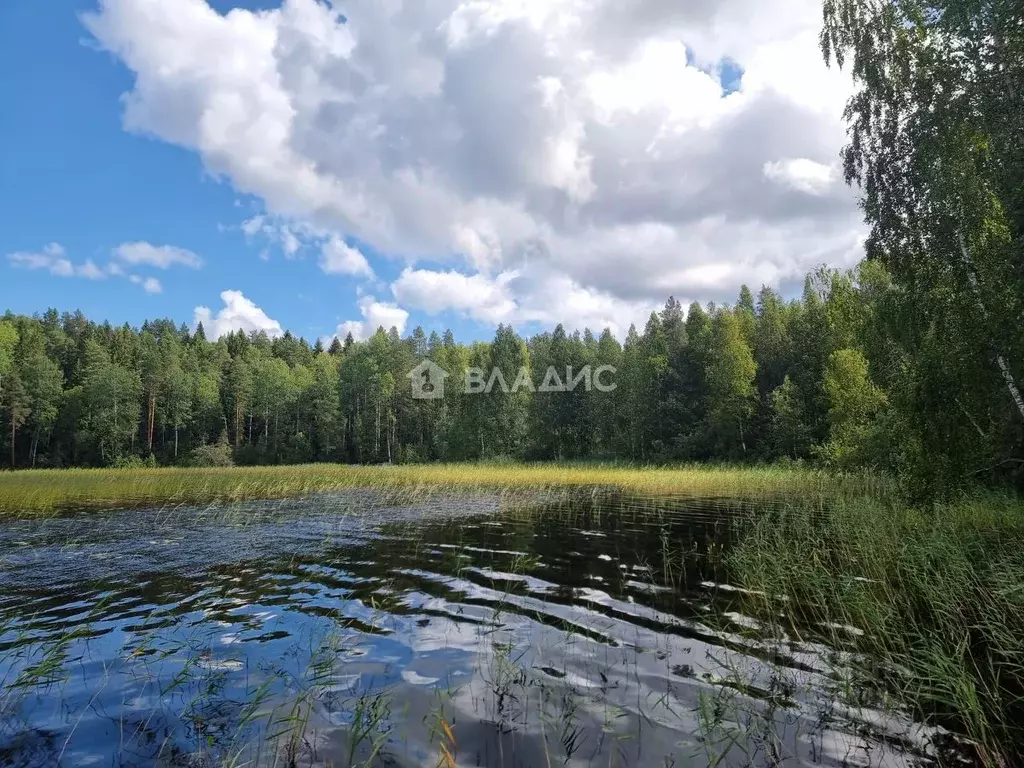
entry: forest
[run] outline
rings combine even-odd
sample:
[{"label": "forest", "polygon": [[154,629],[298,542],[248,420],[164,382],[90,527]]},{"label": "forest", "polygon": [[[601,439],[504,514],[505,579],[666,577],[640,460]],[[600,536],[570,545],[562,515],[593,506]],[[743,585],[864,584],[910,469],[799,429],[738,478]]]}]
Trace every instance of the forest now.
[{"label": "forest", "polygon": [[[526,339],[500,325],[491,343],[458,343],[451,333],[378,329],[368,340],[311,344],[286,332],[278,338],[239,333],[216,339],[170,320],[152,320],[137,328],[94,323],[77,312],[0,319],[0,400],[5,427],[2,447],[11,467],[103,466],[137,462],[164,464],[270,464],[327,461],[369,464],[488,459],[759,462],[796,461],[843,469],[870,468],[898,475],[916,495],[941,495],[969,485],[1020,486],[1024,464],[1024,401],[1017,385],[1024,359],[1024,122],[1018,86],[1024,79],[1020,9],[1013,3],[955,5],[930,15],[907,5],[881,11],[858,2],[825,0],[821,43],[825,61],[850,72],[856,87],[844,114],[850,138],[840,161],[845,180],[858,189],[867,233],[863,261],[851,272],[821,267],[808,276],[799,298],[743,288],[734,304],[682,306],[674,299],[619,341],[609,332],[558,328]],[[472,395],[450,391],[442,401],[413,400],[405,374],[427,357],[457,377],[468,368],[500,368],[508,382],[524,364],[533,372],[592,364],[615,366],[616,390]]]},{"label": "forest", "polygon": [[[866,260],[853,272],[822,268],[807,277],[801,297],[789,301],[767,286],[755,294],[744,286],[734,305],[682,305],[671,297],[640,331],[632,326],[621,345],[609,330],[566,333],[562,325],[524,340],[510,326],[499,326],[492,341],[468,343],[417,327],[406,337],[380,327],[366,342],[335,338],[328,347],[285,333],[277,338],[238,331],[216,340],[171,320],[148,321],[139,328],[92,323],[79,312],[61,314],[52,309],[33,317],[6,314],[0,322],[0,395],[4,406],[6,456],[11,467],[111,466],[138,463],[205,465],[319,462],[394,463],[472,460],[615,460],[646,464],[684,461],[807,462],[844,469],[871,468],[895,472],[922,485],[948,490],[965,483],[1014,481],[1020,462],[1020,422],[998,368],[972,337],[916,324],[913,302],[878,260]],[[460,385],[448,387],[442,400],[414,400],[407,372],[428,358],[460,381],[467,368],[499,369],[510,384],[524,365],[538,382],[547,368],[613,365],[615,390],[519,391],[465,394]]]}]

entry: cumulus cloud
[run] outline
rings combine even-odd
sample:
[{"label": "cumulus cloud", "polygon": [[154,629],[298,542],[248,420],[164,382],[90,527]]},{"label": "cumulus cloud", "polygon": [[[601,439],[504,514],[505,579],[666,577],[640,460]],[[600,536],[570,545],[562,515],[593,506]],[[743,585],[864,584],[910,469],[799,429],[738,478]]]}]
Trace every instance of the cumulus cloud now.
[{"label": "cumulus cloud", "polygon": [[340,237],[331,237],[322,245],[319,264],[322,271],[327,274],[335,274],[359,276],[374,278],[374,273],[365,256],[357,249],[348,245]]},{"label": "cumulus cloud", "polygon": [[170,245],[156,246],[144,241],[124,243],[114,249],[113,254],[116,259],[126,264],[137,266],[149,266],[165,270],[175,265],[179,265],[195,269],[201,268],[203,263],[200,257],[191,251]]},{"label": "cumulus cloud", "polygon": [[197,306],[194,311],[193,328],[202,322],[207,338],[219,338],[234,331],[240,330],[248,334],[254,331],[265,331],[270,338],[282,336],[284,332],[279,322],[270,318],[263,310],[237,290],[225,290],[219,295],[224,304],[215,316],[210,309],[204,306]]},{"label": "cumulus cloud", "polygon": [[432,315],[451,310],[490,324],[504,323],[512,320],[517,307],[512,294],[512,283],[518,275],[515,271],[504,272],[493,278],[482,274],[467,276],[455,271],[442,272],[407,268],[392,285],[393,294],[401,304],[423,310]]},{"label": "cumulus cloud", "polygon": [[346,321],[337,326],[334,336],[343,340],[350,332],[355,340],[365,340],[380,328],[387,330],[395,327],[400,334],[404,333],[409,316],[408,312],[395,304],[379,301],[371,296],[365,296],[357,302],[363,319]]},{"label": "cumulus cloud", "polygon": [[515,271],[507,271],[492,277],[481,273],[465,275],[455,271],[436,271],[406,268],[391,287],[395,298],[404,306],[435,315],[450,311],[489,325],[538,323],[548,327],[561,323],[572,330],[587,327],[596,330],[607,328],[622,339],[632,322],[642,327],[650,312],[658,308],[657,302],[621,300],[608,293],[584,287],[564,275],[554,274],[525,276]]},{"label": "cumulus cloud", "polygon": [[[432,280],[445,292],[463,279],[490,292],[480,300],[451,299],[449,307],[488,322],[513,301],[519,317],[548,315],[552,290],[568,291],[564,312],[625,323],[626,318],[673,295],[702,300],[734,300],[740,283],[793,281],[818,262],[844,264],[856,257],[863,226],[852,193],[830,175],[845,133],[840,114],[851,84],[845,74],[825,68],[817,44],[821,0],[663,2],[659,0],[440,0],[428,3],[346,2],[344,20],[333,6],[313,0],[285,0],[277,10],[216,12],[205,0],[100,0],[99,11],[84,18],[96,41],[130,68],[135,82],[125,101],[124,126],[197,151],[209,171],[262,200],[270,217],[369,243],[375,250],[405,258],[413,269],[421,259],[447,263]],[[393,290],[426,307],[441,306],[419,290],[428,277],[414,269]],[[518,277],[500,286],[489,283],[513,272]],[[247,225],[255,234],[267,223],[263,220]],[[722,81],[725,60],[734,74]]]}]

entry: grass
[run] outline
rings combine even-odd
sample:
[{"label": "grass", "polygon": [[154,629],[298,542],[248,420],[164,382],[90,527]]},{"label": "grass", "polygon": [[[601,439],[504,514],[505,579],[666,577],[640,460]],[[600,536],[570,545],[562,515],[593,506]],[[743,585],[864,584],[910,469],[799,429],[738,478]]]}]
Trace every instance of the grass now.
[{"label": "grass", "polygon": [[1015,499],[988,497],[921,510],[869,498],[840,501],[827,510],[812,512],[794,507],[774,509],[758,519],[748,537],[727,557],[740,584],[750,590],[748,609],[769,620],[783,618],[787,631],[813,630],[834,647],[850,647],[865,655],[859,697],[876,688],[879,696],[892,695],[921,723],[946,726],[972,740],[981,764],[996,766],[1020,765],[1024,757],[1024,505]]},{"label": "grass", "polygon": [[702,465],[642,468],[613,465],[530,464],[461,464],[370,466],[313,464],[297,466],[268,466],[223,468],[95,469],[27,470],[0,473],[0,515],[32,515],[70,508],[83,509],[282,498],[352,488],[400,492],[406,498],[438,492],[495,491],[510,494],[583,487],[613,489],[628,493],[660,496],[693,495],[722,497],[773,494],[827,495],[863,492],[884,493],[888,483],[870,475],[838,475],[802,468],[776,467],[735,467]]},{"label": "grass", "polygon": [[[519,494],[587,488],[614,491],[653,501],[652,515],[667,498],[772,498],[744,523],[742,541],[724,556],[746,614],[757,617],[777,635],[821,641],[850,660],[849,679],[837,680],[837,696],[847,705],[908,713],[917,722],[945,728],[970,740],[979,763],[999,767],[1024,763],[1024,503],[1009,497],[978,497],[923,510],[902,505],[887,480],[867,475],[837,475],[796,467],[685,466],[640,468],[616,465],[536,464],[357,466],[321,465],[211,469],[45,470],[0,473],[0,515],[43,515],[62,509],[189,504],[298,496],[342,489],[368,489],[414,501],[452,492]],[[742,744],[726,721],[737,720],[718,697],[698,711],[710,763],[741,748],[775,753],[779,746],[760,734],[771,719],[760,716],[739,728],[753,740]],[[366,701],[357,705],[352,734],[374,755],[379,723],[391,719],[385,702]],[[430,722],[439,765],[454,764],[455,741],[447,721]],[[491,671],[496,692],[521,682],[512,657]],[[693,553],[673,553],[675,542],[662,538],[664,583],[675,583],[674,565]],[[573,722],[552,721],[549,737],[575,749]],[[26,673],[43,681],[59,658],[43,657]],[[306,709],[285,713],[303,728]]]}]

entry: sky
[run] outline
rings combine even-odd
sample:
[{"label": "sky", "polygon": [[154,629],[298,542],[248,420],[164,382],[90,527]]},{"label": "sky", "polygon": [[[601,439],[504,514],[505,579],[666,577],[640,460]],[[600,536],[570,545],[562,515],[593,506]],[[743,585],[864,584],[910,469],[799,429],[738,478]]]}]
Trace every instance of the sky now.
[{"label": "sky", "polygon": [[847,73],[825,67],[817,43],[821,0],[354,0],[350,2],[205,0],[5,0],[0,6],[0,99],[0,309],[30,314],[54,307],[121,324],[161,317],[203,326],[214,336],[236,329],[295,333],[310,339],[370,335],[378,325],[453,331],[460,340],[489,338],[500,322],[529,334],[563,323],[568,330],[610,328],[620,338],[667,300],[733,302],[742,284],[796,292],[808,270],[821,263],[849,268],[861,257],[864,231],[854,192],[843,183],[837,156],[846,139],[841,110],[852,89]]}]

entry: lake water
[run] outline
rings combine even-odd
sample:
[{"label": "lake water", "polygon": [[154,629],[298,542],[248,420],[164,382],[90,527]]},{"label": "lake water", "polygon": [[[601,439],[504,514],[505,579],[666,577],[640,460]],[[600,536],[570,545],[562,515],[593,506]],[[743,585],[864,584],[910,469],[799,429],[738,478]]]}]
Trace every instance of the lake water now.
[{"label": "lake water", "polygon": [[509,507],[497,498],[435,498],[419,504],[397,504],[372,494],[348,492],[293,501],[210,507],[87,513],[0,524],[0,766],[496,766],[927,765],[931,734],[895,714],[851,706],[848,681],[859,662],[847,647],[826,646],[810,629],[800,640],[770,632],[743,613],[745,595],[731,586],[721,558],[758,505],[726,501],[581,498]]}]

